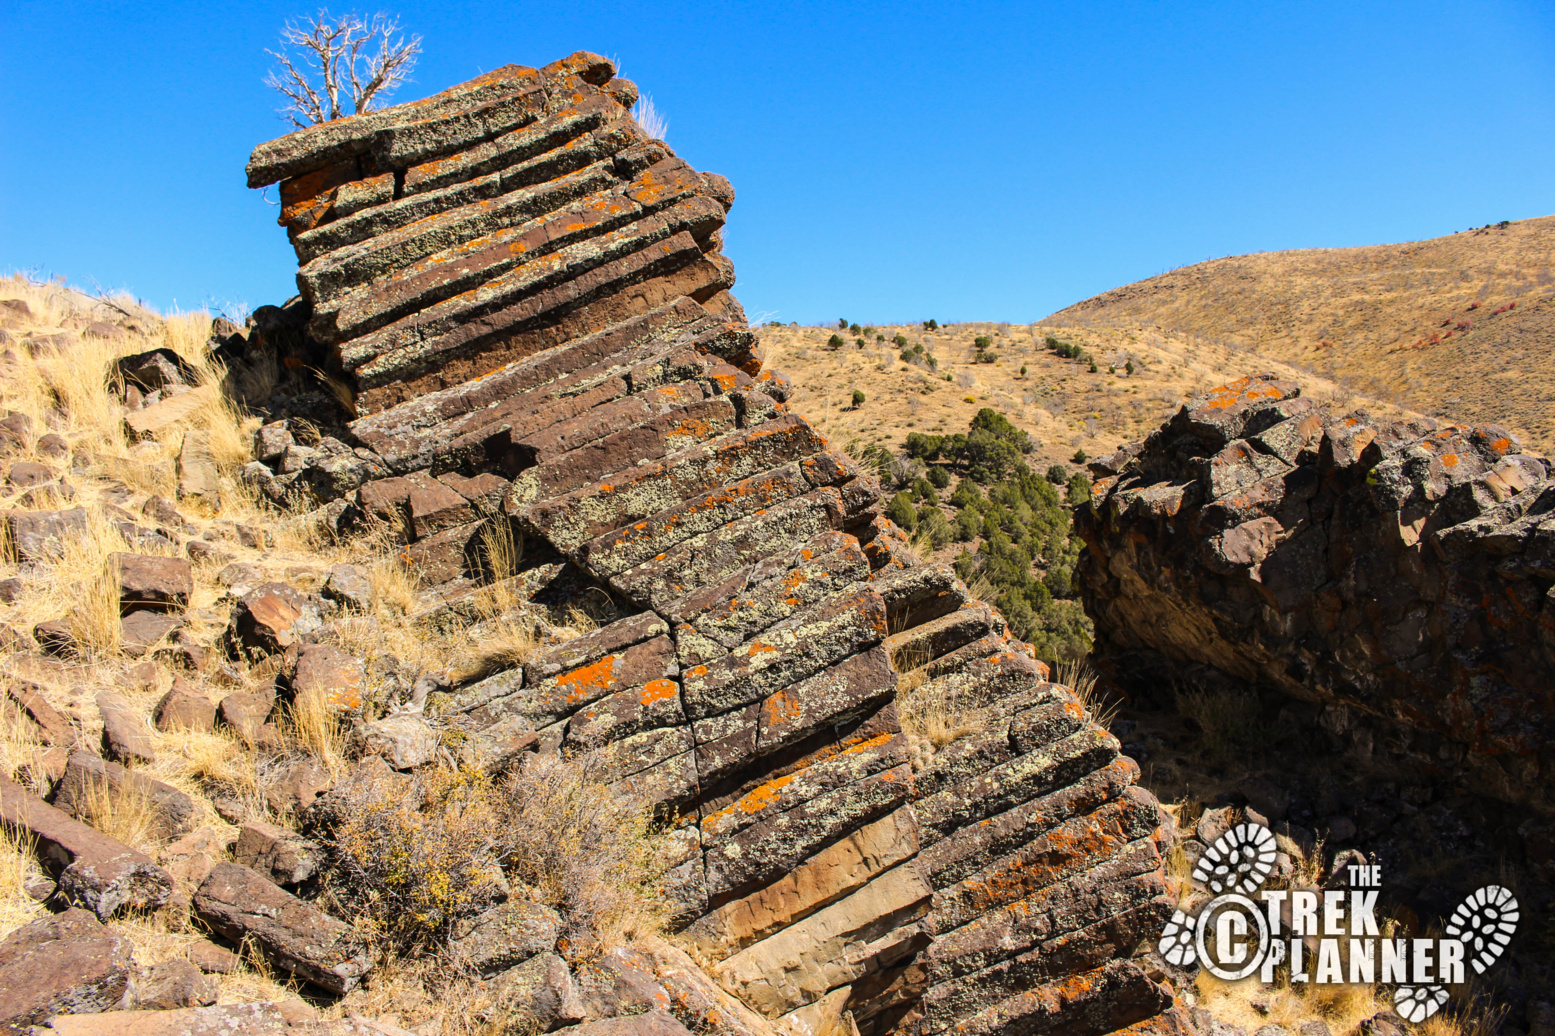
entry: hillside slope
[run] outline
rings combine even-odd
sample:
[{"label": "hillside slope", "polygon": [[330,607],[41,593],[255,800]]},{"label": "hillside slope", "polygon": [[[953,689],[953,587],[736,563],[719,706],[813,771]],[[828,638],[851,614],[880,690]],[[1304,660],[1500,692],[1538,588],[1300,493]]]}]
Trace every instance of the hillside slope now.
[{"label": "hillside slope", "polygon": [[1041,323],[1058,327],[1153,327],[1163,332],[1199,336],[1331,378],[1354,390],[1457,421],[1506,424],[1539,451],[1555,450],[1555,380],[1546,361],[1555,339],[1555,215],[1495,225],[1425,241],[1353,248],[1311,249],[1228,257],[1182,268],[1106,292],[1059,311]]}]

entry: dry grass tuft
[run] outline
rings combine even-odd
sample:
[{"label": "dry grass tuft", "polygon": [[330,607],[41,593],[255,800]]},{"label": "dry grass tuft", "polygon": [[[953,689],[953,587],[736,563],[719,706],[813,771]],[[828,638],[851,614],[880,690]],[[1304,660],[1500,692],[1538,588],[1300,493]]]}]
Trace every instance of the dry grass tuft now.
[{"label": "dry grass tuft", "polygon": [[30,835],[5,824],[0,824],[0,938],[4,938],[17,928],[47,914],[46,910],[26,892],[27,883],[43,878],[36,860],[35,845]]},{"label": "dry grass tuft", "polygon": [[311,756],[333,775],[338,777],[347,767],[347,736],[342,720],[322,694],[298,694],[285,709],[281,721],[282,732],[302,751]]},{"label": "dry grass tuft", "polygon": [[1054,681],[1071,689],[1085,708],[1087,716],[1095,723],[1105,729],[1110,727],[1121,705],[1121,701],[1109,698],[1099,689],[1099,676],[1088,659],[1057,663],[1054,675]]}]

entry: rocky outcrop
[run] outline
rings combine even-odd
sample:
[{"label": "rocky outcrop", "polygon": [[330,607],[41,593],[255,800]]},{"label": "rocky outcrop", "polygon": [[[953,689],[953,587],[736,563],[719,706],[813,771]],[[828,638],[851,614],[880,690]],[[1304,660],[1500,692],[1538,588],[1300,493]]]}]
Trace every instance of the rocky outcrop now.
[{"label": "rocky outcrop", "polygon": [[1317,724],[1368,756],[1384,736],[1419,768],[1482,795],[1548,810],[1555,660],[1555,486],[1544,460],[1524,453],[1503,428],[1390,422],[1318,408],[1292,384],[1263,374],[1241,379],[1192,401],[1156,433],[1097,465],[1093,501],[1076,523],[1087,544],[1077,578],[1103,654],[1119,658],[1148,649],[1175,663],[1205,663],[1248,683],[1276,688],[1312,704]]},{"label": "rocky outcrop", "polygon": [[[737,301],[718,233],[734,195],[724,178],[695,171],[629,117],[636,90],[602,57],[580,53],[539,70],[509,66],[424,101],[311,128],[257,148],[248,168],[252,187],[281,181],[282,219],[297,251],[310,346],[350,393],[355,417],[336,434],[303,447],[284,425],[263,427],[247,476],[273,498],[325,509],[332,524],[378,519],[402,531],[404,560],[427,586],[427,616],[456,615],[477,588],[500,579],[517,599],[554,603],[588,594],[605,619],[598,630],[427,697],[424,714],[399,713],[367,733],[390,745],[428,748],[396,757],[399,769],[425,764],[441,740],[488,768],[512,764],[515,753],[600,749],[619,788],[652,801],[678,849],[664,880],[681,928],[725,991],[795,1032],[822,1033],[848,1015],[860,1033],[1111,1031],[1159,1015],[1171,999],[1130,957],[1171,912],[1162,873],[1163,817],[1114,740],[949,570],[920,567],[882,510],[878,484],[785,405],[788,380],[764,368]],[[979,716],[977,733],[913,761],[896,703],[899,674]],[[302,607],[272,586],[246,596],[233,631],[243,651],[282,652],[309,639]],[[568,980],[543,953],[504,973],[551,1028],[581,1019]],[[662,988],[642,1008],[676,1008]]]}]

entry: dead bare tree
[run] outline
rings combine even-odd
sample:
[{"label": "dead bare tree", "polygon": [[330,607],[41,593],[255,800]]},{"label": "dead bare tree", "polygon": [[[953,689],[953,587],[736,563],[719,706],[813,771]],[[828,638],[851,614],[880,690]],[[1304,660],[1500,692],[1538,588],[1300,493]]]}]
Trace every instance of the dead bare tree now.
[{"label": "dead bare tree", "polygon": [[282,51],[266,51],[280,63],[266,78],[264,83],[282,94],[289,102],[277,112],[299,128],[373,110],[375,103],[406,81],[421,51],[421,36],[404,37],[398,19],[380,13],[367,18],[351,13],[335,18],[322,8],[316,15],[285,23],[281,33]]}]

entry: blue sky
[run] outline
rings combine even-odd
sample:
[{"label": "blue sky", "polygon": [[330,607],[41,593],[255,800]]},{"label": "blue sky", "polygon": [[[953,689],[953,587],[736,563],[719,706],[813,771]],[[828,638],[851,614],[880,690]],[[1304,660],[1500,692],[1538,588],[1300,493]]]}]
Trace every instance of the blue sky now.
[{"label": "blue sky", "polygon": [[[1404,241],[1555,211],[1555,3],[1440,2],[896,4],[470,3],[446,0],[383,6],[424,37],[425,55],[399,100],[421,97],[507,62],[538,65],[580,48],[613,56],[669,117],[668,143],[696,167],[728,175],[739,194],[725,238],[749,312],[786,321],[1032,320],[1097,292],[1206,257],[1275,249]],[[262,81],[282,21],[315,8],[299,3],[72,3],[67,0],[8,0],[0,6],[0,270],[31,269],[89,287],[125,288],[161,307],[259,305],[292,295],[294,260],[271,206],[244,186],[243,167],[251,147],[286,130]]]}]

